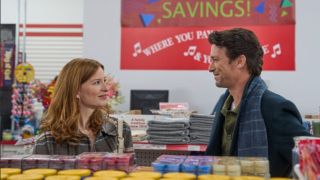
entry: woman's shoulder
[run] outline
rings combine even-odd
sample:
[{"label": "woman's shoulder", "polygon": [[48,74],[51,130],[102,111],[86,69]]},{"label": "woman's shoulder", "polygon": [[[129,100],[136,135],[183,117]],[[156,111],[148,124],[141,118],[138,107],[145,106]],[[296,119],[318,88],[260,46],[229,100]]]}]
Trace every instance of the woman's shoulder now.
[{"label": "woman's shoulder", "polygon": [[[117,131],[118,121],[119,123],[118,119],[112,118],[107,118],[104,122],[102,126],[102,131],[110,135],[112,135],[116,136],[117,135]],[[130,131],[130,128],[128,124],[124,121],[123,122],[123,131],[125,132]]]},{"label": "woman's shoulder", "polygon": [[41,133],[35,137],[35,141],[37,144],[41,143],[50,142],[54,142],[54,138],[52,134],[51,135],[51,131],[46,131]]}]

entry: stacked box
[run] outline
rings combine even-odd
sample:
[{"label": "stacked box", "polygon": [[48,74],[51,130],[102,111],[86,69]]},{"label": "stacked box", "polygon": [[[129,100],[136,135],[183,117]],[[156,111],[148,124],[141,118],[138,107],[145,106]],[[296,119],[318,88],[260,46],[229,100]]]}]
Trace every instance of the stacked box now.
[{"label": "stacked box", "polygon": [[103,169],[110,170],[119,170],[129,172],[133,169],[134,165],[134,155],[133,153],[115,154],[111,153],[104,156],[102,166]]},{"label": "stacked box", "polygon": [[49,162],[51,158],[51,155],[44,155],[34,154],[22,159],[22,169],[24,170],[29,169],[44,168],[48,168],[49,166]]},{"label": "stacked box", "polygon": [[82,153],[77,156],[76,157],[76,162],[77,168],[82,169],[89,169],[93,171],[95,171],[102,170],[102,166],[103,158],[109,153],[103,152],[85,152],[83,153]]},{"label": "stacked box", "polygon": [[181,168],[181,166],[184,161],[187,157],[188,156],[170,155],[162,155],[155,160],[152,164],[153,169],[158,172],[162,173],[173,172],[180,172]]},{"label": "stacked box", "polygon": [[76,156],[60,155],[53,155],[50,160],[49,163],[49,168],[57,169],[58,170],[71,169],[75,169],[76,167]]},{"label": "stacked box", "polygon": [[240,176],[241,174],[241,168],[239,160],[235,157],[230,157],[226,156],[218,157],[217,156],[214,158],[213,167],[213,174],[221,175],[236,176]]},{"label": "stacked box", "polygon": [[0,168],[20,168],[21,170],[22,164],[22,159],[27,157],[31,155],[7,155],[5,156],[1,156],[0,161]]},{"label": "stacked box", "polygon": [[183,163],[181,167],[181,171],[184,172],[195,173],[193,174],[199,175],[204,174],[208,174],[212,173],[212,167],[213,159],[215,159],[211,156],[188,156]]}]

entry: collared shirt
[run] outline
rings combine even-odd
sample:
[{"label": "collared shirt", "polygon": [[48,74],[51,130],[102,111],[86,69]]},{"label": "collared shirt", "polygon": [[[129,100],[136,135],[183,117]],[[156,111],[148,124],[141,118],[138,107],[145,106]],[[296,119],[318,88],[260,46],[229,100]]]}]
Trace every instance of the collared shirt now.
[{"label": "collared shirt", "polygon": [[[37,154],[60,155],[77,155],[83,152],[116,152],[118,144],[117,141],[117,127],[112,123],[108,122],[103,125],[102,130],[98,134],[95,139],[93,146],[90,145],[90,141],[88,137],[81,138],[79,142],[75,144],[66,143],[62,143],[58,144],[55,140],[50,131],[40,134],[35,143],[33,151],[33,154]],[[130,128],[125,122],[123,125],[124,149],[125,152],[132,152],[133,148],[131,132]]]},{"label": "collared shirt", "polygon": [[234,129],[236,122],[237,116],[239,112],[239,106],[238,106],[232,110],[231,109],[233,98],[231,95],[229,95],[226,100],[221,110],[222,115],[223,114],[225,118],[223,128],[222,143],[221,147],[222,153],[222,155],[226,156],[230,155],[230,149],[234,131]]}]

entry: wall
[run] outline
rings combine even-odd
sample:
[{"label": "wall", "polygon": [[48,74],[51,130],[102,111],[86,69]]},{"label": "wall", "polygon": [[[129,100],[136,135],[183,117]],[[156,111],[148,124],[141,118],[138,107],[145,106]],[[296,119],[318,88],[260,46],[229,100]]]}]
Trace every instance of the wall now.
[{"label": "wall", "polygon": [[[76,24],[82,24],[83,20],[83,8],[84,0],[26,0],[27,4],[27,24],[42,23],[53,24],[57,23],[59,24],[63,23]],[[18,4],[19,0],[1,0],[1,24],[12,23],[16,23],[18,16]],[[24,21],[24,4],[25,0],[20,0],[21,4],[20,16],[21,20],[20,22],[23,23]]]},{"label": "wall", "polygon": [[[126,102],[117,108],[124,111],[128,109],[130,101],[129,96],[130,89],[170,89],[170,102],[189,102],[192,109],[197,110],[202,113],[210,113],[213,107],[223,90],[215,87],[213,76],[206,71],[156,71],[120,70],[120,0],[92,0],[84,2],[84,54],[86,56],[98,59],[104,63],[107,71],[112,73],[116,78],[120,80],[122,92],[126,98]],[[288,71],[271,71],[263,72],[262,77],[266,80],[269,85],[270,89],[280,94],[296,103],[302,114],[312,114],[319,113],[320,103],[320,67],[320,62],[316,54],[320,49],[318,43],[320,40],[320,25],[314,21],[314,17],[320,17],[320,11],[311,10],[320,6],[320,1],[316,0],[312,0],[304,1],[296,0],[296,17],[297,21],[296,28],[296,71],[292,72]]]}]

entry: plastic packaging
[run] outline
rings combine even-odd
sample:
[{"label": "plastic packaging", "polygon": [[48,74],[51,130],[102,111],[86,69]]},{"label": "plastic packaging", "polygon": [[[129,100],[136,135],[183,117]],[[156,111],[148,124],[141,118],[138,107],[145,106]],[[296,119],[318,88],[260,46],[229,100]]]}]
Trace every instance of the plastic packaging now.
[{"label": "plastic packaging", "polygon": [[44,180],[79,180],[81,179],[80,176],[66,175],[53,175],[55,176],[50,176],[46,177],[46,179]]},{"label": "plastic packaging", "polygon": [[58,172],[58,175],[70,175],[83,177],[90,176],[91,172],[89,169],[71,169],[69,170],[62,170]]},{"label": "plastic packaging", "polygon": [[45,176],[45,177],[54,175],[58,172],[57,171],[56,169],[31,169],[23,171],[23,174],[31,174],[29,175],[35,174],[39,174]]},{"label": "plastic packaging", "polygon": [[93,174],[93,176],[102,177],[111,177],[116,178],[120,179],[118,178],[123,178],[127,176],[127,173],[123,172],[124,171],[110,170],[101,170],[103,171],[98,171]]},{"label": "plastic packaging", "polygon": [[8,177],[7,180],[41,180],[45,177],[42,175],[38,175],[40,174],[35,175],[23,174],[19,174],[17,175],[13,175]]},{"label": "plastic packaging", "polygon": [[196,179],[196,175],[189,173],[167,173],[162,176],[165,178],[170,178],[182,180],[194,180]]},{"label": "plastic packaging", "polygon": [[22,168],[23,170],[30,169],[43,168],[47,168],[49,167],[49,163],[51,156],[52,155],[45,155],[33,154],[35,155],[31,155],[22,159]]},{"label": "plastic packaging", "polygon": [[49,168],[57,169],[58,170],[71,169],[75,169],[76,167],[76,156],[59,155],[53,155],[50,160],[49,163]]},{"label": "plastic packaging", "polygon": [[135,177],[140,179],[149,178],[156,179],[160,179],[162,176],[162,174],[158,172],[132,172],[134,173],[130,173],[129,176],[130,177]]},{"label": "plastic packaging", "polygon": [[7,174],[9,176],[17,174],[20,174],[21,173],[21,169],[17,168],[1,168],[0,171],[1,174]]}]

